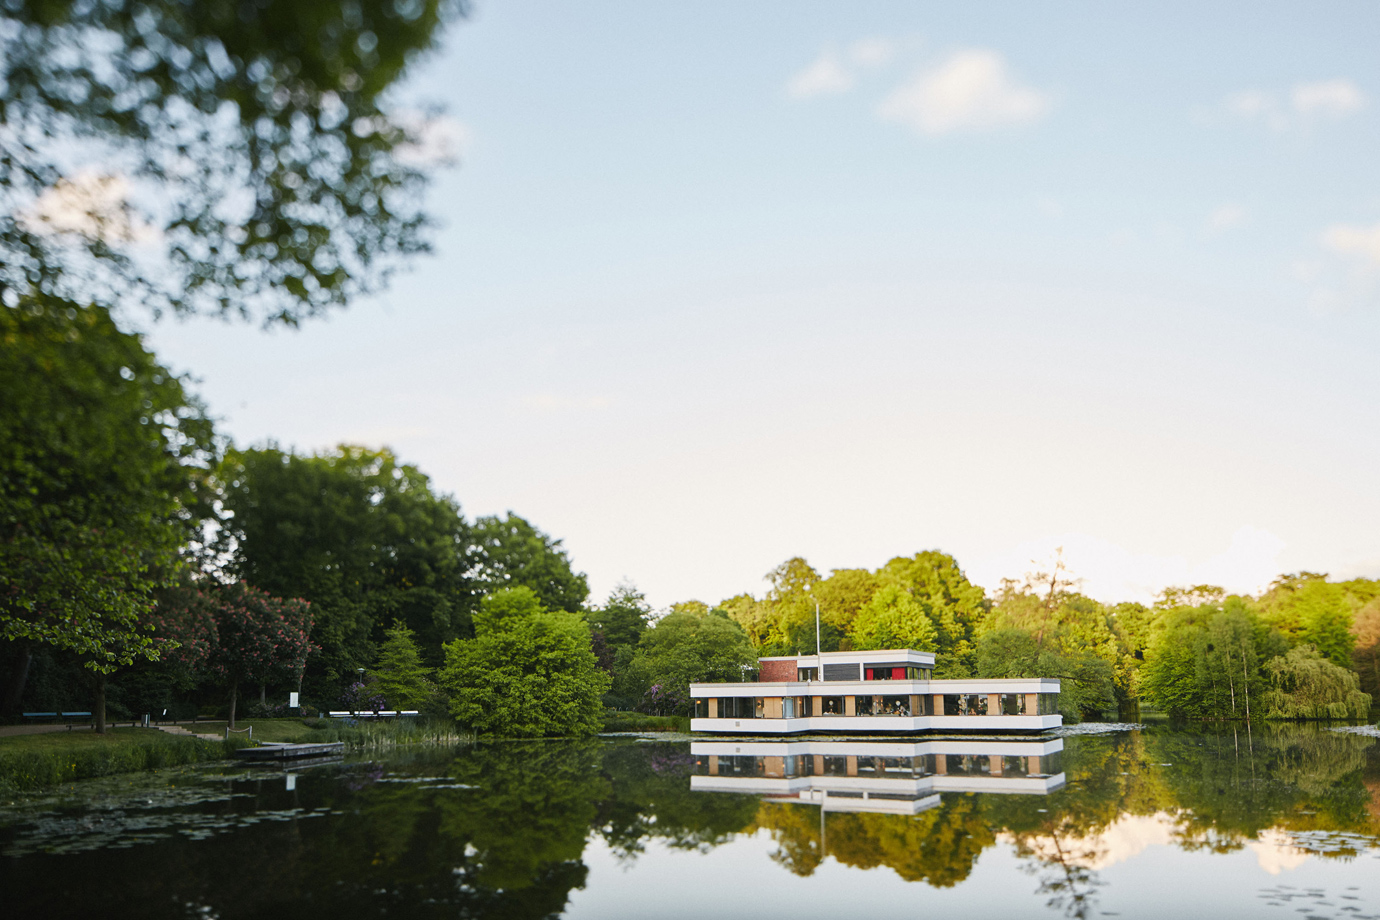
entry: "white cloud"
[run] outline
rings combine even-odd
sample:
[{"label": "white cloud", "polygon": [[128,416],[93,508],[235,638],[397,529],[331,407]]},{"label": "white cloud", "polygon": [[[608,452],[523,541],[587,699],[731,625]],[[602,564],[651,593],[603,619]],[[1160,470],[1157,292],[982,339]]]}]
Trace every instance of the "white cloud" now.
[{"label": "white cloud", "polygon": [[1290,96],[1294,110],[1304,115],[1323,115],[1333,117],[1343,117],[1358,111],[1365,106],[1365,97],[1357,85],[1348,79],[1336,79],[1327,81],[1299,84],[1293,87]]},{"label": "white cloud", "polygon": [[73,235],[110,242],[138,242],[150,238],[155,231],[139,220],[130,203],[131,186],[126,176],[101,173],[94,170],[81,170],[45,189],[20,215],[20,221],[32,232],[58,236]]},{"label": "white cloud", "polygon": [[1284,871],[1290,871],[1304,864],[1310,858],[1308,853],[1294,845],[1294,839],[1282,830],[1271,828],[1259,833],[1256,841],[1247,844],[1248,848],[1256,854],[1258,864],[1261,869],[1272,875],[1278,875]]},{"label": "white cloud", "polygon": [[1312,270],[1306,274],[1296,272],[1296,277],[1315,285],[1308,304],[1315,313],[1331,313],[1354,306],[1369,306],[1380,300],[1380,222],[1372,226],[1340,224],[1326,228],[1318,241],[1325,255],[1322,259],[1301,263]]},{"label": "white cloud", "polygon": [[965,130],[981,130],[1036,121],[1047,113],[1052,103],[1047,95],[1030,87],[1017,84],[1010,76],[1003,57],[995,51],[977,49],[956,52],[934,69],[919,74],[892,92],[877,108],[878,117],[907,125],[925,135],[942,135]]},{"label": "white cloud", "polygon": [[891,62],[895,54],[895,44],[889,39],[875,37],[852,42],[847,49],[849,60],[856,65],[863,67],[881,67]]},{"label": "white cloud", "polygon": [[824,95],[837,95],[848,91],[854,86],[856,79],[833,50],[826,50],[812,63],[789,80],[786,87],[787,95],[795,99],[809,99]]},{"label": "white cloud", "polygon": [[1371,227],[1348,225],[1336,225],[1327,229],[1322,236],[1322,245],[1333,253],[1358,260],[1364,268],[1380,268],[1380,222]]},{"label": "white cloud", "polygon": [[1241,206],[1234,204],[1225,204],[1212,212],[1205,221],[1205,229],[1211,233],[1220,233],[1238,226],[1242,224],[1246,217],[1246,211]]},{"label": "white cloud", "polygon": [[[1260,123],[1274,131],[1284,131],[1302,127],[1321,118],[1339,119],[1356,113],[1366,105],[1366,98],[1361,89],[1350,79],[1338,78],[1330,80],[1294,84],[1287,94],[1277,94],[1255,89],[1245,90],[1228,95],[1221,104],[1220,110],[1235,119]],[[1204,120],[1210,123],[1221,120],[1208,113]]]}]

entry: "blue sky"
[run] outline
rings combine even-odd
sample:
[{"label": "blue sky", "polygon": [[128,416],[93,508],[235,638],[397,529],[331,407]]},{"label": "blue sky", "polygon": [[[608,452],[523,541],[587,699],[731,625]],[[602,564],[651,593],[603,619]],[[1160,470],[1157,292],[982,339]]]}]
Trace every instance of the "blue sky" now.
[{"label": "blue sky", "polygon": [[1164,585],[1206,581],[1254,591],[1285,570],[1380,577],[1380,31],[1380,8],[1364,4],[1065,5],[478,3],[399,100],[443,102],[461,163],[436,181],[429,206],[442,223],[435,250],[384,295],[291,333],[191,321],[154,326],[151,339],[166,360],[201,377],[201,390],[236,441],[320,449],[341,441],[389,445],[459,498],[469,516],[513,509],[563,539],[599,596],[627,577],[659,605],[763,590],[762,573],[794,554],[822,568],[878,566],[892,556],[942,548],[989,588],[1061,547],[1089,593],[1106,600],[1149,598]]}]

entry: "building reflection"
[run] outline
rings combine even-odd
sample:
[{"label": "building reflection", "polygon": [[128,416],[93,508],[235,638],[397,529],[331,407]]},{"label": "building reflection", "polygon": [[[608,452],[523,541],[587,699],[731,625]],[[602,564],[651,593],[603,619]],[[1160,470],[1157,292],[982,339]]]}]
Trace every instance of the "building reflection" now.
[{"label": "building reflection", "polygon": [[929,740],[914,742],[825,740],[766,741],[762,742],[696,741],[690,746],[695,765],[690,788],[697,792],[729,792],[759,795],[765,800],[819,805],[824,811],[916,814],[940,804],[940,792],[1045,795],[1065,785],[1062,763],[1063,740],[1058,738],[1037,740]]}]

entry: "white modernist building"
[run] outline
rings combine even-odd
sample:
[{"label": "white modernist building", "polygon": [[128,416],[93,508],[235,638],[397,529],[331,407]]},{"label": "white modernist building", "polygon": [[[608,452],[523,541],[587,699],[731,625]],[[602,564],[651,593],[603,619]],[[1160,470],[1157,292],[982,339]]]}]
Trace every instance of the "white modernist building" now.
[{"label": "white modernist building", "polygon": [[934,653],[903,649],[762,658],[758,681],[743,683],[694,683],[689,690],[694,706],[692,731],[762,735],[803,733],[1040,732],[1063,724],[1058,711],[1059,680],[1044,679],[933,679]]},{"label": "white modernist building", "polygon": [[758,741],[719,740],[691,742],[696,769],[690,780],[693,791],[756,794],[770,801],[819,805],[825,812],[859,812],[915,814],[939,804],[942,792],[1045,795],[1066,784],[1061,764],[1062,739],[994,740],[951,739],[876,741],[828,739]]}]

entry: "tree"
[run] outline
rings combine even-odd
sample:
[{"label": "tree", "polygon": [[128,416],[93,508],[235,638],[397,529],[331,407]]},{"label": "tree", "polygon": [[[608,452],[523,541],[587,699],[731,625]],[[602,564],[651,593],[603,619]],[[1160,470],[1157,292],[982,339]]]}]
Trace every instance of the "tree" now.
[{"label": "tree", "polygon": [[234,729],[239,688],[241,684],[299,681],[313,647],[310,637],[312,618],[308,603],[299,599],[283,600],[240,581],[217,590],[212,612],[217,634],[207,657],[207,670],[229,693],[229,726]]},{"label": "tree", "polygon": [[1055,678],[1060,680],[1060,710],[1070,722],[1097,716],[1103,709],[1115,704],[1112,669],[1106,661],[1088,652],[1065,653],[1056,639],[1041,642],[1028,630],[1013,627],[986,632],[979,638],[976,653],[976,676],[984,678]]},{"label": "tree", "polygon": [[630,583],[624,582],[614,588],[603,606],[590,611],[588,617],[592,626],[599,631],[610,648],[614,650],[625,647],[635,647],[648,627],[652,611],[643,593]]},{"label": "tree", "polygon": [[698,601],[674,605],[671,611],[645,632],[629,669],[632,682],[643,695],[654,691],[659,699],[670,697],[677,701],[673,707],[685,712],[689,703],[689,684],[693,682],[738,682],[745,679],[745,673],[757,664],[757,656],[745,632],[720,609],[711,610]]},{"label": "tree", "polygon": [[589,592],[586,575],[573,572],[570,560],[559,539],[553,539],[519,516],[509,512],[503,519],[496,516],[478,518],[474,523],[472,558],[473,576],[486,591],[496,591],[508,587],[525,586],[532,590],[547,609],[580,612]]},{"label": "tree", "polygon": [[455,640],[445,647],[445,664],[440,673],[441,684],[451,695],[451,709],[459,722],[486,736],[529,737],[581,735],[596,732],[600,725],[601,698],[609,686],[609,676],[597,667],[586,624],[575,613],[545,610],[530,587],[502,589],[484,598],[474,619],[476,638]]},{"label": "tree", "polygon": [[103,731],[105,677],[117,669],[159,654],[141,619],[152,606],[154,588],[171,580],[181,561],[180,550],[198,538],[201,522],[210,514],[208,478],[219,449],[202,405],[186,391],[183,379],[159,364],[137,335],[120,332],[107,311],[42,297],[0,307],[0,492],[0,639],[21,644],[19,660],[4,698],[8,708],[19,704],[34,643],[79,655],[96,677],[96,722]]},{"label": "tree", "polygon": [[909,648],[926,651],[935,651],[938,633],[919,603],[899,584],[892,583],[877,589],[873,596],[859,611],[852,625],[853,646],[859,650]]},{"label": "tree", "polygon": [[381,286],[401,259],[427,249],[420,200],[432,120],[385,108],[384,101],[420,55],[436,45],[443,22],[462,5],[452,0],[343,4],[306,0],[259,2],[154,0],[52,1],[6,4],[0,12],[0,300],[13,307],[13,296],[55,295],[103,306],[136,302],[160,311],[236,314],[292,324]]},{"label": "tree", "polygon": [[936,677],[958,677],[971,675],[974,665],[974,645],[977,629],[988,607],[984,589],[969,582],[953,557],[939,551],[925,551],[912,556],[891,559],[877,574],[879,582],[898,584],[905,588],[919,605],[936,630]]},{"label": "tree", "polygon": [[1369,601],[1354,616],[1353,629],[1356,637],[1353,658],[1353,665],[1361,680],[1361,688],[1373,696],[1380,694],[1380,597]]},{"label": "tree", "polygon": [[1354,642],[1352,623],[1354,604],[1344,585],[1327,581],[1324,574],[1304,572],[1280,577],[1260,600],[1261,616],[1289,637],[1292,644],[1314,645],[1325,658],[1342,667],[1350,667]]},{"label": "tree", "polygon": [[343,445],[333,451],[305,457],[272,447],[230,452],[221,474],[229,518],[220,539],[233,574],[274,594],[300,596],[312,602],[315,615],[314,641],[323,648],[308,676],[316,693],[331,693],[340,680],[372,662],[386,624],[400,619],[418,635],[424,657],[439,661],[442,643],[468,632],[472,590],[463,568],[470,532],[453,497],[433,492],[429,479],[414,466],[402,464],[390,451]]},{"label": "tree", "polygon": [[389,629],[372,673],[377,691],[383,695],[393,710],[421,709],[431,697],[434,689],[430,679],[432,670],[424,665],[414,639],[415,634],[400,621],[395,621],[394,625]]},{"label": "tree", "polygon": [[1265,664],[1275,687],[1265,696],[1270,718],[1291,719],[1366,719],[1371,701],[1370,695],[1361,691],[1356,673],[1327,661],[1312,645],[1293,648],[1285,655],[1273,658]]}]

